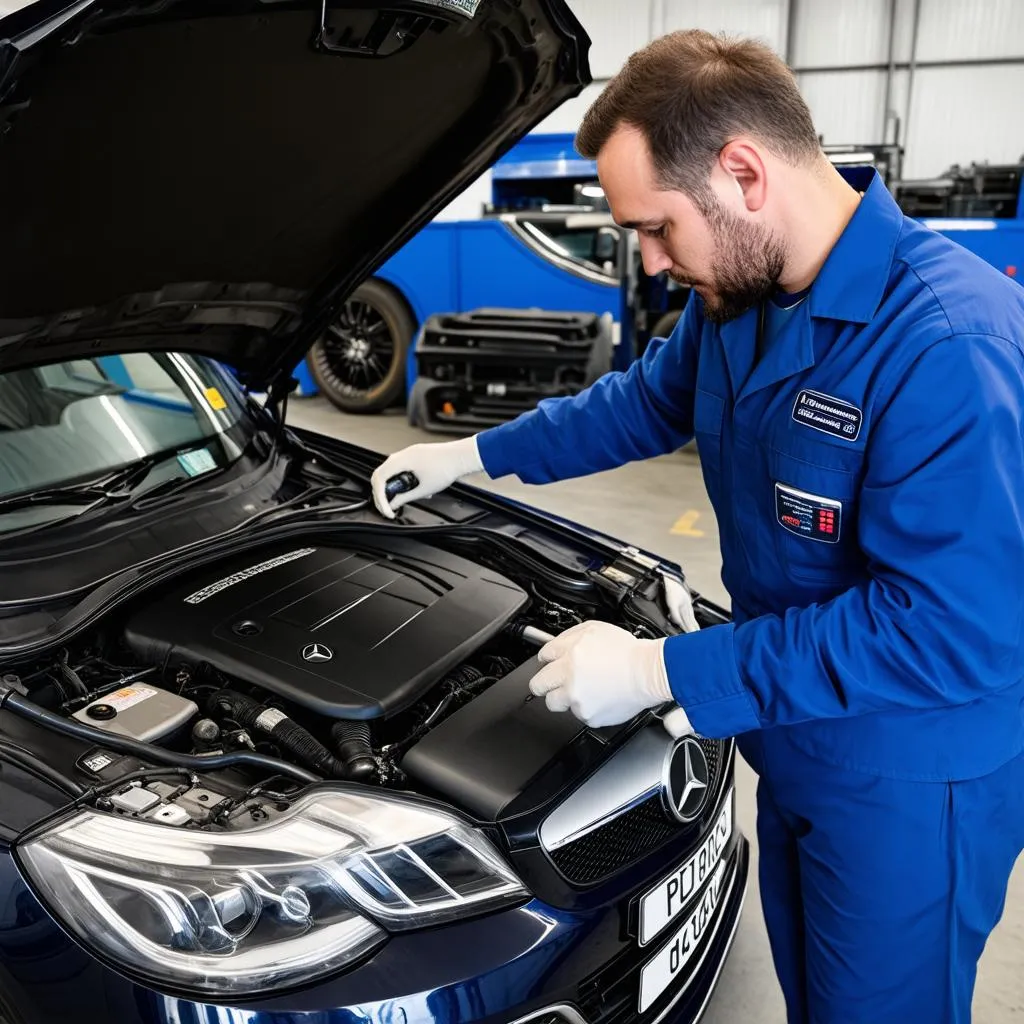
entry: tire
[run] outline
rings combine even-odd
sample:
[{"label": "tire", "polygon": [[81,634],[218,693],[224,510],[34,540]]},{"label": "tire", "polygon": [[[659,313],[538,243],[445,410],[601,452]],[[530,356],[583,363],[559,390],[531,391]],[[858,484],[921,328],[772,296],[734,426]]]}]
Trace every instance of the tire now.
[{"label": "tire", "polygon": [[312,346],[307,357],[310,372],[318,388],[331,403],[344,412],[362,414],[378,412],[394,404],[404,395],[406,358],[416,325],[403,299],[393,288],[372,278],[358,287],[348,299],[332,325]]},{"label": "tire", "polygon": [[670,336],[682,314],[682,310],[674,310],[664,314],[657,320],[652,329],[650,336],[652,338],[667,338]]}]

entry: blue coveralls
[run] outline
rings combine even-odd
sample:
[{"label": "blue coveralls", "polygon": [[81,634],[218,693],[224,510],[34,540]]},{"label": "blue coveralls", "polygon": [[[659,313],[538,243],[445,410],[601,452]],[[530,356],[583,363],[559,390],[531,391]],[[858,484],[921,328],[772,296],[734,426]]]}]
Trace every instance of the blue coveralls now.
[{"label": "blue coveralls", "polygon": [[696,435],[705,483],[720,526],[724,583],[732,598],[734,622],[667,640],[665,655],[672,692],[700,735],[738,738],[742,753],[757,771],[761,893],[775,961],[792,1022],[937,1023],[969,1020],[977,959],[1003,908],[1008,877],[1024,836],[1024,289],[954,243],[903,216],[878,177],[870,171],[853,183],[865,195],[804,301],[760,362],[755,360],[758,309],[722,327],[706,323],[695,295],[669,340],[655,340],[628,372],[608,375],[578,397],[544,402],[534,411],[479,436],[486,472],[538,483],[587,474],[675,450]]}]

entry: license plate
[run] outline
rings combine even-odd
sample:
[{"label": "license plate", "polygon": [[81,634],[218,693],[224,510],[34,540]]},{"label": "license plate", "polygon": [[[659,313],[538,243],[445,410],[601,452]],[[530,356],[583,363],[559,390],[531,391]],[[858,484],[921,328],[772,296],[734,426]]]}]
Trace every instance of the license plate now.
[{"label": "license plate", "polygon": [[690,915],[654,958],[646,964],[641,972],[639,1006],[639,1014],[645,1013],[672,984],[679,976],[694,953],[713,920],[722,894],[727,864],[720,862],[711,879],[706,890]]},{"label": "license plate", "polygon": [[733,829],[733,798],[730,790],[718,819],[698,850],[683,864],[644,895],[640,909],[639,941],[642,946],[648,944],[680,914],[714,871],[731,837]]}]

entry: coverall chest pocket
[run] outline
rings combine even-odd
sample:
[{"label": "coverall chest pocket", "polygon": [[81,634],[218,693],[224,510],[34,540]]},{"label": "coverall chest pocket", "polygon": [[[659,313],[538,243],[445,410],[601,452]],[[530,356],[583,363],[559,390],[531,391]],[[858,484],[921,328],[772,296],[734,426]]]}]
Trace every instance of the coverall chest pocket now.
[{"label": "coverall chest pocket", "polygon": [[695,396],[694,415],[694,433],[706,487],[714,505],[718,496],[721,471],[722,432],[725,410],[725,399],[703,389],[698,389]]},{"label": "coverall chest pocket", "polygon": [[841,583],[854,576],[864,560],[858,546],[856,521],[860,454],[852,450],[844,452],[831,445],[818,443],[803,443],[787,451],[773,446],[770,451],[771,492],[768,496],[769,513],[774,518],[773,531],[778,558],[785,572],[794,579],[817,583]]}]

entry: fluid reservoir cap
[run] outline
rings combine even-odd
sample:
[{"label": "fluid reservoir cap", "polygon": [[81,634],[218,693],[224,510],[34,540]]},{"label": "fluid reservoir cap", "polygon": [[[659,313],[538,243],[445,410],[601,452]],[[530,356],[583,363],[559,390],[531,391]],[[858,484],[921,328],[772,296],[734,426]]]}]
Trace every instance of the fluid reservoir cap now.
[{"label": "fluid reservoir cap", "polygon": [[101,703],[96,703],[89,706],[87,710],[87,715],[91,718],[102,721],[110,720],[116,717],[117,713],[115,708],[109,704]]},{"label": "fluid reservoir cap", "polygon": [[220,728],[218,724],[211,719],[205,718],[197,721],[193,727],[192,737],[195,742],[209,743],[215,742],[220,736]]}]

